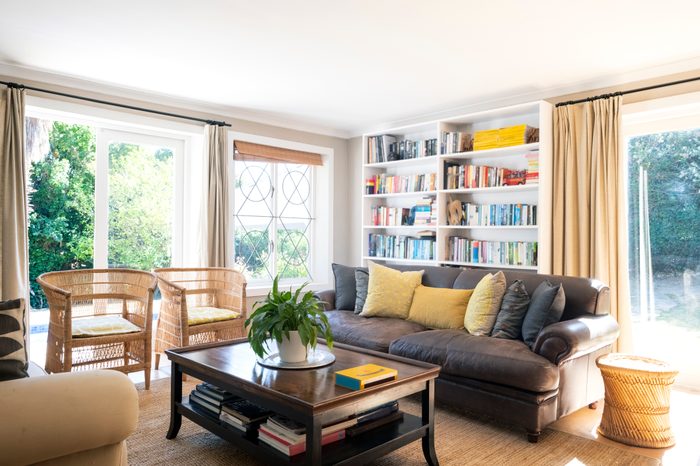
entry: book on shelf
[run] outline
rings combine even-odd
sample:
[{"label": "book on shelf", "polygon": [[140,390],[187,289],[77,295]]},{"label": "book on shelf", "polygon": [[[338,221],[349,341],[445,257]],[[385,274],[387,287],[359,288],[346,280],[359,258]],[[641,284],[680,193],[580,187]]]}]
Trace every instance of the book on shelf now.
[{"label": "book on shelf", "polygon": [[473,150],[473,139],[470,133],[464,132],[451,132],[443,131],[441,137],[441,145],[442,153],[445,154],[469,152]]},{"label": "book on shelf", "polygon": [[433,260],[436,256],[436,242],[434,237],[430,238],[398,235],[368,234],[368,256],[383,258],[423,260]]},{"label": "book on shelf", "polygon": [[360,390],[392,380],[396,380],[398,376],[397,370],[373,364],[367,364],[342,370],[335,373],[335,380],[336,384],[353,390]]},{"label": "book on shelf", "polygon": [[525,157],[528,161],[528,165],[526,179],[526,184],[534,183],[538,183],[539,179],[539,152],[531,152],[525,155]]},{"label": "book on shelf", "polygon": [[466,202],[461,202],[461,213],[459,225],[470,226],[537,226],[537,206],[525,204],[477,204]]},{"label": "book on shelf", "polygon": [[437,155],[437,138],[428,139],[414,140],[405,139],[399,141],[396,136],[388,135],[379,135],[367,137],[367,164],[380,163],[397,160],[413,159]]},{"label": "book on shelf", "polygon": [[346,430],[346,437],[354,437],[388,424],[399,420],[403,418],[403,412],[399,411],[395,411],[362,424],[359,423],[355,426],[351,427]]},{"label": "book on shelf", "polygon": [[468,189],[494,187],[523,184],[526,183],[527,170],[516,170],[499,167],[481,166],[466,164],[462,164],[451,162],[445,162],[445,185],[446,189]]},{"label": "book on shelf", "polygon": [[539,141],[539,130],[524,124],[495,129],[478,131],[474,134],[473,149],[475,151],[492,149],[526,144]]},{"label": "book on shelf", "polygon": [[221,408],[222,412],[230,416],[239,420],[244,424],[250,424],[263,421],[272,413],[269,410],[244,399],[239,398],[233,401],[223,404]]},{"label": "book on shelf", "polygon": [[380,135],[376,136],[368,137],[368,163],[380,163],[388,161],[391,154],[390,151],[391,146],[395,143],[397,138],[391,135]]},{"label": "book on shelf", "polygon": [[221,410],[220,405],[217,405],[208,400],[204,399],[200,394],[193,390],[189,396],[189,401],[191,405],[204,411],[212,414],[218,417]]},{"label": "book on shelf", "polygon": [[449,260],[455,262],[481,264],[504,265],[531,266],[537,266],[537,254],[538,246],[537,242],[513,241],[483,241],[460,237],[453,236],[448,239]]},{"label": "book on shelf", "polygon": [[436,173],[425,173],[427,174],[404,175],[393,175],[381,174],[365,179],[366,194],[383,194],[404,193],[428,191],[434,191],[436,188]]},{"label": "book on shelf", "polygon": [[[306,450],[306,439],[296,443],[290,443],[284,439],[266,430],[262,430],[262,425],[258,437],[258,439],[263,442],[288,456],[295,456],[305,452]],[[324,446],[344,439],[346,435],[345,430],[339,430],[322,436],[321,441],[321,445]]]},{"label": "book on shelf", "polygon": [[204,382],[196,385],[196,392],[206,398],[215,402],[219,404],[239,398],[236,396],[212,384]]}]

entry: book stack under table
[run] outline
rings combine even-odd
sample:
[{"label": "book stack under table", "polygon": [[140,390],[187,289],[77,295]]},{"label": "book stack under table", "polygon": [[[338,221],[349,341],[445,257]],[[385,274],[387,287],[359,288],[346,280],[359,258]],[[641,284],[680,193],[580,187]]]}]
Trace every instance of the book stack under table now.
[{"label": "book stack under table", "polygon": [[[290,457],[304,453],[306,449],[306,430],[304,425],[261,407],[209,383],[200,383],[189,395],[190,404],[201,411],[219,419],[222,424],[246,433],[278,451]],[[399,409],[398,401],[393,401],[349,417],[335,421],[324,426],[322,430],[322,445],[327,445],[351,437],[356,436],[401,419],[404,415]]]}]

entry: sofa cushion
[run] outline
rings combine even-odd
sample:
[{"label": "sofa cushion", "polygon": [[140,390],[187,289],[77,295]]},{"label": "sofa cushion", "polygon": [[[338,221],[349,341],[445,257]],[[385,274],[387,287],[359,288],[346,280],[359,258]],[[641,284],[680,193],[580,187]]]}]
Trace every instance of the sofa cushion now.
[{"label": "sofa cushion", "polygon": [[464,326],[469,333],[475,335],[482,335],[486,336],[490,335],[496,320],[506,288],[506,282],[503,273],[499,271],[497,274],[487,274],[477,285],[468,304],[464,320]]},{"label": "sofa cushion", "polygon": [[333,263],[332,267],[335,279],[335,301],[336,309],[341,310],[354,310],[355,306],[356,296],[355,268]]},{"label": "sofa cushion", "polygon": [[515,280],[507,289],[502,301],[500,310],[498,314],[497,319],[491,334],[491,337],[511,339],[520,339],[521,335],[521,327],[530,302],[530,298],[522,280]]},{"label": "sofa cushion", "polygon": [[522,325],[522,332],[523,340],[531,347],[533,347],[537,337],[543,328],[557,322],[561,319],[565,304],[565,296],[563,288],[561,284],[553,285],[545,279],[536,289],[532,295],[530,303]]},{"label": "sofa cushion", "polygon": [[241,313],[227,309],[207,306],[196,306],[188,309],[188,325],[192,326],[197,325],[223,321],[236,319],[241,317]]},{"label": "sofa cushion", "polygon": [[356,288],[356,298],[354,311],[357,315],[362,312],[367,296],[368,290],[369,274],[368,270],[359,268],[355,270]]},{"label": "sofa cushion", "polygon": [[28,360],[25,342],[26,331],[25,324],[25,309],[24,300],[20,299],[5,301],[0,301],[0,381],[9,380],[27,377]]},{"label": "sofa cushion", "polygon": [[420,285],[423,274],[423,270],[402,272],[369,261],[369,277],[367,297],[361,315],[365,317],[388,317],[404,319],[408,316],[415,288]]},{"label": "sofa cushion", "polygon": [[473,290],[457,290],[450,288],[435,288],[421,285],[416,288],[409,313],[408,320],[412,321],[433,329],[460,329],[464,327],[464,316]]},{"label": "sofa cushion", "polygon": [[509,386],[534,392],[544,392],[558,389],[559,384],[559,368],[543,357],[532,352],[523,341],[491,338],[471,335],[464,331],[456,330],[431,330],[400,337],[390,345],[389,353],[440,365],[444,374],[474,379]]},{"label": "sofa cushion", "polygon": [[377,317],[367,318],[355,314],[342,311],[327,311],[326,315],[331,326],[334,341],[377,351],[387,352],[392,341],[406,335],[427,330],[422,325],[412,322],[398,319]]}]

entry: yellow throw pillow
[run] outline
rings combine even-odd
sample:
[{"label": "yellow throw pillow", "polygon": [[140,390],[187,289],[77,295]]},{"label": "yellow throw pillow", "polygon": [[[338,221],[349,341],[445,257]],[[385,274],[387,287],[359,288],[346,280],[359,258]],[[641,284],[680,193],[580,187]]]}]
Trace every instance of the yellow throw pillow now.
[{"label": "yellow throw pillow", "polygon": [[362,311],[359,315],[366,317],[390,317],[406,319],[410,310],[415,288],[421,284],[423,271],[412,271],[402,272],[368,261],[369,272],[368,291],[366,300]]},{"label": "yellow throw pillow", "polygon": [[464,328],[464,319],[468,303],[474,290],[466,290],[446,288],[435,288],[421,285],[416,288],[409,314],[408,320],[418,323],[426,327],[437,329],[459,329]]},{"label": "yellow throw pillow", "polygon": [[495,323],[506,288],[506,281],[503,272],[499,272],[494,275],[490,273],[483,277],[477,285],[468,303],[464,321],[464,326],[469,333],[475,335],[490,335]]}]

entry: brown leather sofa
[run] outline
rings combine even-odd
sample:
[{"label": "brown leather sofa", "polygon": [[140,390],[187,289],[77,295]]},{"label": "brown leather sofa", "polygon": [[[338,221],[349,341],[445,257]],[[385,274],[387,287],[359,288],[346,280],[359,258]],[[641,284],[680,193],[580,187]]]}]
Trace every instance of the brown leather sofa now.
[{"label": "brown leather sofa", "polygon": [[[346,310],[335,309],[335,289],[317,293],[325,304],[335,341],[441,365],[442,370],[436,386],[437,401],[524,427],[531,442],[536,442],[542,430],[557,419],[601,399],[604,393],[602,379],[595,363],[596,357],[609,352],[619,333],[617,322],[609,315],[609,288],[596,280],[503,270],[509,286],[515,279],[522,279],[530,295],[545,278],[554,284],[562,283],[566,297],[566,304],[562,320],[543,329],[532,350],[522,341],[470,335],[464,330],[431,330],[413,322],[389,318],[365,318]],[[424,270],[423,284],[427,286],[472,290],[489,269],[462,269],[437,267],[391,266],[400,270]],[[439,312],[439,302],[434,311]]]}]

